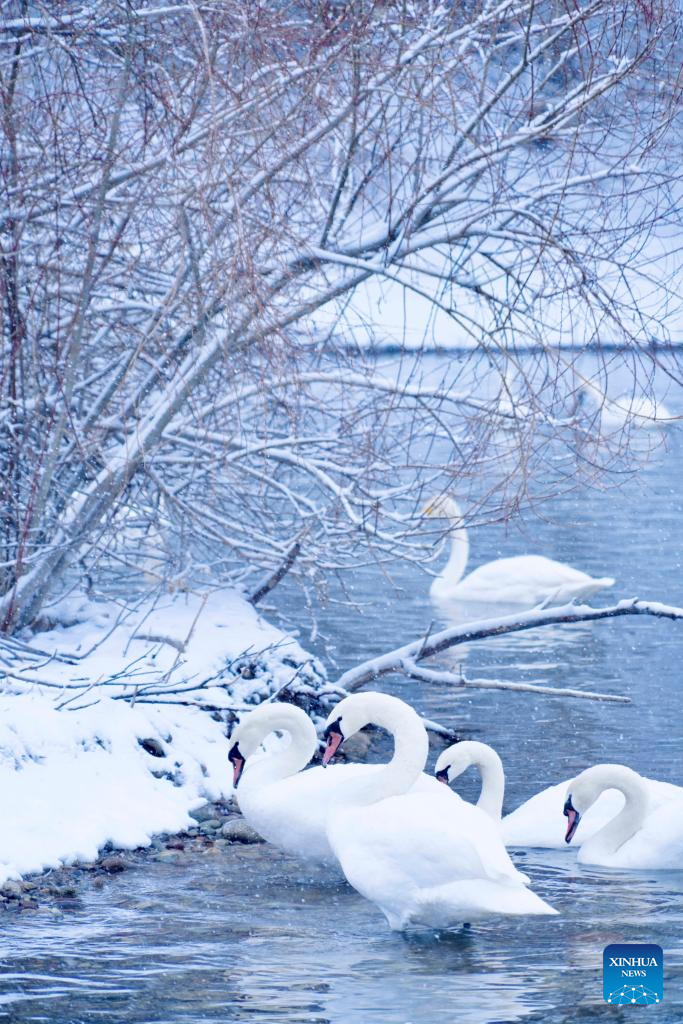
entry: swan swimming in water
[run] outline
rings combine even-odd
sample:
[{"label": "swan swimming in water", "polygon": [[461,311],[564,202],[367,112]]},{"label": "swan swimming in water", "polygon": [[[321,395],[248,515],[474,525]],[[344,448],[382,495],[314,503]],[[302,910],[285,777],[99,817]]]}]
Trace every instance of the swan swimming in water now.
[{"label": "swan swimming in water", "polygon": [[539,555],[525,555],[496,559],[476,568],[463,579],[469,555],[469,543],[467,531],[462,523],[462,512],[452,497],[443,496],[435,499],[425,507],[423,515],[447,519],[450,523],[451,551],[447,565],[431,585],[430,594],[435,603],[468,602],[512,604],[532,607],[541,603],[561,605],[572,600],[586,598],[615,583],[613,578],[594,578],[572,567]]},{"label": "swan swimming in water", "polygon": [[580,863],[609,867],[651,870],[683,870],[683,788],[669,786],[677,795],[661,803],[652,782],[631,769],[622,765],[602,764],[586,769],[568,785],[564,809],[567,820],[566,843],[571,842],[584,815],[606,789],[619,789],[625,800],[620,811],[591,838],[583,842],[577,858]]},{"label": "swan swimming in water", "polygon": [[[329,810],[341,797],[345,787],[360,779],[366,779],[381,770],[381,766],[369,764],[336,765],[329,768],[318,766],[304,770],[317,750],[318,738],[314,724],[304,711],[292,704],[265,702],[246,715],[231,734],[229,759],[233,766],[233,781],[240,809],[248,823],[267,841],[301,858],[329,863],[337,863],[325,834]],[[267,737],[276,730],[288,733],[290,744],[253,758]],[[429,791],[440,789],[438,782],[431,776],[421,773],[414,782],[417,789]]]},{"label": "swan swimming in water", "polygon": [[[499,826],[505,846],[554,849],[566,849],[564,821],[556,809],[564,801],[570,779],[548,787],[532,797],[503,818],[502,811],[505,787],[505,775],[502,762],[496,751],[488,745],[477,741],[463,741],[450,746],[440,754],[435,766],[435,775],[440,781],[450,784],[471,766],[479,769],[482,784],[477,806],[488,814]],[[605,789],[581,818],[576,846],[580,846],[593,836],[620,811],[624,803],[623,794],[616,788]],[[658,805],[678,796],[681,791],[671,784],[648,780],[643,780],[649,787],[652,800]]]},{"label": "swan swimming in water", "polygon": [[603,391],[592,381],[586,380],[581,387],[581,394],[587,396],[599,411],[602,427],[613,431],[621,430],[630,423],[642,429],[659,429],[672,423],[677,419],[662,402],[655,402],[646,395],[623,393],[615,399],[609,399]]},{"label": "swan swimming in water", "polygon": [[421,720],[408,704],[383,694],[369,693],[345,697],[330,713],[325,734],[327,741],[324,764],[330,761],[345,739],[369,723],[385,727],[395,735],[395,750],[391,761],[375,775],[354,782],[352,793],[331,810],[327,831],[329,842],[349,882],[359,893],[379,907],[393,930],[401,930],[412,924],[443,929],[479,918],[501,915],[556,914],[553,909],[527,887],[528,879],[514,868],[494,823],[482,812],[439,784],[437,792],[408,792],[422,770],[428,753],[428,738]]}]

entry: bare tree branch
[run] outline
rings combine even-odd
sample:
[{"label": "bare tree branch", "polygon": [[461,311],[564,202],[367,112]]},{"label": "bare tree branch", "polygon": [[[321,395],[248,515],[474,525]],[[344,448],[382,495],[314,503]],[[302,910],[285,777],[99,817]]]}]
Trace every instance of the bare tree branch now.
[{"label": "bare tree branch", "polygon": [[429,681],[454,681],[454,685],[519,690],[530,689],[536,692],[626,702],[629,698],[600,694],[588,694],[583,691],[555,690],[517,684],[492,681],[462,681],[455,674],[437,672],[417,666],[417,662],[434,656],[458,645],[559,623],[566,624],[637,615],[643,615],[676,620],[683,619],[683,608],[643,600],[625,599],[608,608],[594,609],[589,606],[569,604],[551,609],[536,609],[495,619],[473,622],[443,630],[429,637],[427,641],[420,639],[364,663],[344,673],[336,682],[339,687],[351,692],[387,674],[420,674],[420,678]]}]

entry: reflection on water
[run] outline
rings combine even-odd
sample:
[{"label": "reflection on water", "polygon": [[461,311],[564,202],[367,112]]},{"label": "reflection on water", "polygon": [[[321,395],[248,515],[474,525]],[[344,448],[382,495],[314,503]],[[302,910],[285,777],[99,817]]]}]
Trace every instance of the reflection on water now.
[{"label": "reflection on water", "polygon": [[[683,873],[624,873],[577,867],[574,851],[529,852],[515,856],[538,893],[561,911],[560,918],[495,922],[452,934],[392,934],[378,911],[347,887],[331,870],[306,867],[267,847],[237,847],[218,853],[197,854],[178,864],[151,864],[110,881],[102,891],[87,887],[77,909],[56,915],[49,909],[14,917],[5,914],[0,942],[0,1020],[62,1024],[234,1021],[349,1024],[488,1024],[632,1021],[634,1012],[602,1003],[601,952],[611,942],[656,942],[665,949],[665,997],[656,1014],[663,1023],[683,1019]],[[621,761],[650,776],[683,784],[683,764],[680,757],[683,690],[680,685],[681,624],[640,618],[532,631],[470,644],[451,653],[452,664],[465,666],[467,675],[629,694],[630,707],[500,692],[468,692],[455,701],[451,688],[394,678],[382,679],[382,686],[413,702],[421,712],[492,743],[499,750],[507,771],[506,811],[544,787],[599,761]],[[593,599],[598,605],[619,597],[644,596],[683,605],[680,528],[683,500],[683,437],[674,430],[668,451],[616,494],[587,493],[546,506],[547,521],[530,521],[525,534],[506,534],[501,526],[472,531],[472,567],[496,557],[529,551],[545,554],[595,575],[615,576],[617,586]],[[380,572],[361,568],[346,583],[361,612],[339,603],[320,612],[318,651],[339,671],[425,633],[436,616],[428,600],[429,578],[410,565],[394,570],[395,590]],[[306,617],[302,600],[283,585],[277,598],[292,625]],[[463,779],[462,794],[476,795],[475,780]]]}]

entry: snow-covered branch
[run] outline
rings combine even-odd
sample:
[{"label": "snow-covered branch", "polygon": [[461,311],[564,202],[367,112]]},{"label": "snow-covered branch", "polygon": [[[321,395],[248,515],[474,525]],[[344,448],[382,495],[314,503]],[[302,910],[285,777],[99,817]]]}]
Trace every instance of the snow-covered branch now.
[{"label": "snow-covered branch", "polygon": [[612,606],[597,609],[586,605],[569,604],[555,608],[546,609],[540,608],[486,620],[471,622],[434,633],[364,663],[344,673],[337,681],[337,685],[347,691],[354,691],[385,675],[392,674],[405,674],[425,681],[451,684],[456,687],[471,688],[502,689],[628,703],[628,698],[622,696],[567,689],[558,689],[531,684],[511,683],[495,680],[468,680],[454,673],[435,670],[418,663],[459,645],[554,624],[568,624],[627,616],[643,615],[676,620],[683,619],[683,609],[656,602],[633,599],[623,600]]},{"label": "snow-covered branch", "polygon": [[[665,335],[676,289],[654,272],[649,237],[675,220],[673,132],[678,110],[676,16],[628,5],[628,17],[615,17],[614,0],[563,6],[520,0],[478,5],[345,4],[330,22],[314,7],[239,2],[106,5],[90,0],[61,16],[47,0],[11,1],[0,31],[3,54],[0,205],[0,628],[8,632],[35,619],[50,588],[63,586],[69,566],[80,565],[87,586],[127,572],[169,587],[218,579],[256,590],[258,579],[282,579],[280,567],[307,584],[366,559],[427,561],[431,550],[416,513],[426,489],[467,491],[471,480],[488,480],[488,518],[500,518],[525,499],[536,468],[553,492],[621,463],[630,446],[629,425],[651,378],[642,342]],[[630,380],[624,430],[608,432],[582,401],[585,381],[577,356],[554,353],[553,342],[599,347],[605,325],[634,358],[613,362]],[[470,360],[428,380],[419,359],[382,373],[356,350],[376,331],[410,331],[416,309],[435,342],[470,345]],[[534,373],[522,372],[515,350],[526,343],[540,353]],[[293,562],[287,552],[304,529],[307,543]],[[637,301],[645,279],[648,302]]]}]

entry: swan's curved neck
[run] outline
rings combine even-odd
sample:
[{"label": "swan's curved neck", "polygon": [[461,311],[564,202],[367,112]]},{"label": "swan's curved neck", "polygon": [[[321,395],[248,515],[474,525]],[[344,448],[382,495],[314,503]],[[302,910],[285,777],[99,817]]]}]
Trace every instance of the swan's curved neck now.
[{"label": "swan's curved neck", "polygon": [[248,758],[243,777],[237,792],[242,791],[281,780],[299,772],[308,764],[316,751],[318,740],[315,726],[303,711],[290,705],[271,705],[261,714],[254,712],[240,729],[240,741],[255,750],[268,735],[276,730],[286,732],[289,736],[290,743],[254,761]]},{"label": "swan's curved neck", "polygon": [[465,572],[469,556],[469,541],[466,528],[462,525],[459,517],[449,515],[451,544],[449,559],[441,575],[453,584],[461,580]]},{"label": "swan's curved neck", "polygon": [[586,788],[583,793],[583,800],[589,807],[606,789],[616,789],[622,792],[626,801],[620,812],[592,837],[583,844],[584,851],[604,856],[609,856],[617,852],[642,826],[650,808],[647,790],[643,781],[638,774],[625,766],[615,765],[600,765],[588,770],[591,774]]},{"label": "swan's curved neck", "polygon": [[495,751],[485,744],[474,744],[470,763],[479,770],[482,784],[477,806],[497,822],[501,821],[504,796],[505,780],[504,771],[501,759]]},{"label": "swan's curved neck", "polygon": [[429,743],[427,733],[418,715],[408,706],[386,709],[379,708],[372,713],[366,724],[373,724],[384,728],[393,734],[394,742],[394,752],[390,761],[382,768],[360,782],[355,792],[354,802],[365,804],[372,804],[384,799],[406,793],[418,779],[424,768],[428,755]]}]

